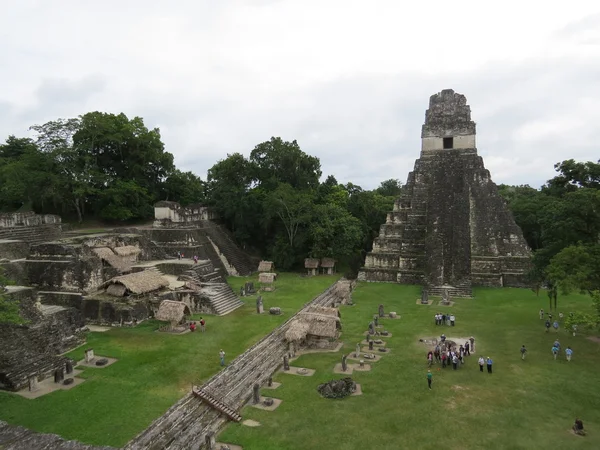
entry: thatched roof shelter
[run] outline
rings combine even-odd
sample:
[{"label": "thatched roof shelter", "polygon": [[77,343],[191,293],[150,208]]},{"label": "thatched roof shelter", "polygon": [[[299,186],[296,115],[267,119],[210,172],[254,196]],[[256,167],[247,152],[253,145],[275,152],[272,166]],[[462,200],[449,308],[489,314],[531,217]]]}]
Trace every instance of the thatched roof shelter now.
[{"label": "thatched roof shelter", "polygon": [[259,282],[262,283],[266,284],[270,284],[274,283],[275,279],[276,279],[277,275],[276,273],[260,273],[259,276]]},{"label": "thatched roof shelter", "polygon": [[110,280],[105,284],[107,288],[107,294],[111,284],[123,285],[126,289],[126,292],[138,295],[155,291],[168,286],[169,285],[169,281],[163,277],[156,271],[152,269],[115,277]]},{"label": "thatched roof shelter", "polygon": [[171,324],[176,324],[182,321],[186,315],[191,315],[190,309],[184,302],[171,300],[163,300],[160,304],[159,308],[155,316],[158,320],[171,322]]},{"label": "thatched roof shelter", "polygon": [[114,250],[115,253],[120,256],[134,256],[138,255],[141,251],[141,249],[135,246],[128,245],[126,246],[115,247]]},{"label": "thatched roof shelter", "polygon": [[122,297],[125,295],[126,291],[127,290],[125,286],[121,284],[112,284],[107,287],[106,292],[108,294],[112,296],[118,297]]},{"label": "thatched roof shelter", "polygon": [[326,338],[337,338],[341,327],[341,322],[337,308],[331,308],[315,306],[299,313],[297,318],[289,326],[285,336],[287,340],[291,342],[296,341],[301,341],[309,335]]},{"label": "thatched roof shelter", "polygon": [[306,336],[310,327],[308,323],[304,321],[296,319],[291,323],[286,332],[285,337],[288,342],[295,342],[302,341]]},{"label": "thatched roof shelter", "polygon": [[264,261],[264,260],[259,262],[258,271],[261,272],[270,272],[274,270],[274,263],[271,261]]},{"label": "thatched roof shelter", "polygon": [[107,247],[98,247],[91,250],[101,259],[116,269],[120,272],[130,271],[131,267],[131,261],[118,255],[114,253],[112,249]]},{"label": "thatched roof shelter", "polygon": [[306,258],[304,261],[306,270],[307,269],[316,269],[318,268],[320,263],[319,259],[313,258]]},{"label": "thatched roof shelter", "polygon": [[332,258],[322,258],[320,262],[320,266],[323,268],[331,268],[335,267],[335,265],[336,261]]}]

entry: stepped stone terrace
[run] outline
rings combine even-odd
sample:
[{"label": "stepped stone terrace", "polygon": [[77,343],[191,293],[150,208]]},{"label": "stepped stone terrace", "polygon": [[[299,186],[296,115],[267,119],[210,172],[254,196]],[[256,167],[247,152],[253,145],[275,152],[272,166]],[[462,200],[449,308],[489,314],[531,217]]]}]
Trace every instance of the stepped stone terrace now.
[{"label": "stepped stone terrace", "polygon": [[464,96],[449,89],[431,96],[421,135],[422,143],[421,154],[408,178],[401,195],[395,202],[393,209],[388,215],[359,274],[359,280],[416,284],[422,284],[430,294],[439,295],[446,290],[452,296],[472,296],[471,285],[490,286],[526,286],[530,257],[530,251],[518,227],[476,149],[476,125],[471,119],[471,111]]}]

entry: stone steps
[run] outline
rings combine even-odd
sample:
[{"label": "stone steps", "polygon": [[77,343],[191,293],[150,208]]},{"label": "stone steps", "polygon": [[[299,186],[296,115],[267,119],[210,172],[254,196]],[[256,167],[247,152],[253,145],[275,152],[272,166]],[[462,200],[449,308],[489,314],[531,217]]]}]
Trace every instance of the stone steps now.
[{"label": "stone steps", "polygon": [[441,297],[447,288],[451,300],[453,296],[454,297],[461,298],[472,298],[472,287],[470,282],[465,282],[452,286],[428,286],[427,289],[429,296],[437,296]]},{"label": "stone steps", "polygon": [[215,409],[219,412],[224,414],[231,420],[236,422],[240,422],[242,418],[235,410],[223,403],[217,400],[213,397],[205,390],[201,387],[195,386],[192,390],[193,395],[199,398]]},{"label": "stone steps", "polygon": [[222,230],[220,226],[215,224],[202,229],[206,234],[215,244],[230,264],[234,266],[239,275],[245,276],[254,272],[254,268],[250,259],[237,245],[226,232]]},{"label": "stone steps", "polygon": [[32,244],[52,241],[61,237],[62,233],[60,225],[56,224],[45,224],[41,225],[28,227],[20,227],[0,228],[0,240],[4,239],[19,240]]},{"label": "stone steps", "polygon": [[233,291],[230,286],[224,283],[218,283],[221,285],[219,291],[215,296],[210,298],[210,304],[214,309],[217,315],[221,316],[227,314],[232,311],[244,305],[244,303],[237,297]]}]

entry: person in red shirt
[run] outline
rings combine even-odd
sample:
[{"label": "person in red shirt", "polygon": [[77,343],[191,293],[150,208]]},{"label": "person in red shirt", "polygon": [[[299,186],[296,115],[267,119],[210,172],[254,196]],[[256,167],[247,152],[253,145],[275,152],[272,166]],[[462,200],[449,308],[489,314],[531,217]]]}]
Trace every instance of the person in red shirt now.
[{"label": "person in red shirt", "polygon": [[189,328],[190,326],[190,331],[193,332],[194,332],[196,328],[196,324],[195,322],[191,322]]}]

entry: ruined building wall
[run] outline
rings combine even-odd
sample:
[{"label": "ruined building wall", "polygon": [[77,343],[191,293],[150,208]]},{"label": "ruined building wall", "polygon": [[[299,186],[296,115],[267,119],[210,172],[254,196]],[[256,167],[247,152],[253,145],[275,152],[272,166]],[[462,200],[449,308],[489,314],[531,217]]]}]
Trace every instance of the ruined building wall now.
[{"label": "ruined building wall", "polygon": [[29,376],[36,375],[41,379],[47,377],[58,367],[64,364],[64,358],[56,356],[70,350],[84,341],[84,336],[80,329],[84,324],[83,317],[77,309],[68,307],[52,307],[45,310],[37,307],[37,292],[31,288],[25,287],[12,286],[6,295],[9,301],[19,302],[21,316],[28,321],[24,325],[0,324],[0,388],[12,390],[18,390],[27,387]]}]

